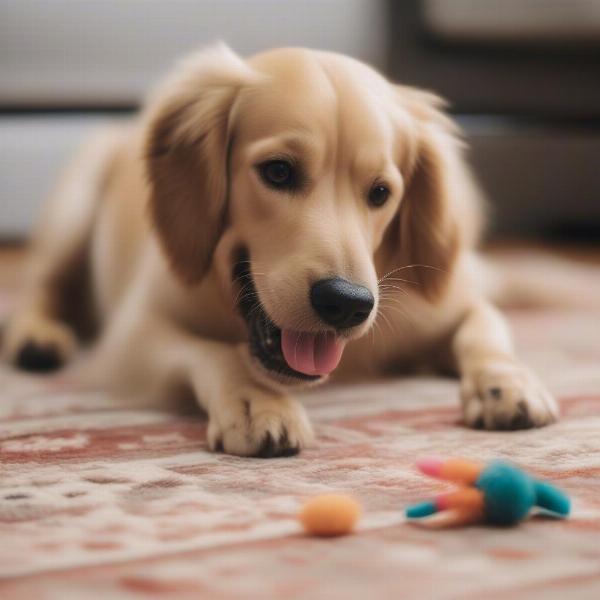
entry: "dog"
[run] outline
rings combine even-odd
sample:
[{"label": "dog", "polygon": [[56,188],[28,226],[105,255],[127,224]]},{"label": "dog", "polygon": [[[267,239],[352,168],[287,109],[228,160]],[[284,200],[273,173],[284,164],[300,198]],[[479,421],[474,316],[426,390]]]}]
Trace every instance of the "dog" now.
[{"label": "dog", "polygon": [[242,456],[289,456],[314,442],[311,424],[292,392],[305,385],[379,377],[416,364],[458,373],[464,422],[470,427],[511,430],[543,426],[558,419],[557,404],[535,375],[515,357],[507,324],[487,297],[477,247],[484,219],[481,194],[466,163],[459,129],[444,112],[444,101],[429,92],[391,83],[366,64],[339,54],[296,48],[269,50],[245,60],[222,44],[191,55],[151,94],[137,119],[99,132],[77,156],[48,204],[34,236],[23,296],[7,325],[3,347],[6,359],[26,369],[49,370],[70,361],[80,343],[74,318],[96,329],[95,369],[115,388],[159,399],[190,390],[208,416],[207,438],[210,449]]}]

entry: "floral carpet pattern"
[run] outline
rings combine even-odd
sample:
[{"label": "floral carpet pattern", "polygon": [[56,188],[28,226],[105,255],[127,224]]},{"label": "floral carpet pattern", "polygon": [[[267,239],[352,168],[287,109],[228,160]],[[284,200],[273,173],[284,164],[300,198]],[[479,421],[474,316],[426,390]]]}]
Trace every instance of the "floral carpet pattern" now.
[{"label": "floral carpet pattern", "polygon": [[[498,433],[467,430],[459,422],[457,381],[431,377],[412,377],[365,385],[322,389],[302,397],[318,433],[318,445],[296,457],[270,460],[236,458],[207,452],[204,421],[200,415],[171,413],[120,406],[98,390],[86,390],[62,376],[32,378],[0,366],[0,598],[7,599],[209,598],[314,599],[391,598],[460,599],[505,598],[600,598],[600,314],[596,311],[543,310],[510,313],[521,355],[536,369],[559,398],[563,414],[560,423],[542,430]],[[431,454],[485,459],[507,458],[566,489],[573,497],[573,516],[567,522],[535,518],[513,529],[475,527],[443,531],[426,530],[403,522],[403,506],[443,490],[444,484],[421,477],[414,468],[415,458]],[[357,533],[344,538],[323,540],[304,537],[294,517],[303,501],[314,494],[333,491],[353,494],[366,508]]]}]

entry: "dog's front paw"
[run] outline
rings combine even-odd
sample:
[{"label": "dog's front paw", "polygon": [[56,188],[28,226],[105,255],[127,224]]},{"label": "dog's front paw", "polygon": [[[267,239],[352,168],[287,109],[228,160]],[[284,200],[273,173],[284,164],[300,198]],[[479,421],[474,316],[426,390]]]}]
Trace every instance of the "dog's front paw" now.
[{"label": "dog's front paw", "polygon": [[556,401],[534,374],[530,370],[516,362],[508,361],[499,361],[484,365],[463,376],[461,383],[461,398],[465,423],[471,427],[492,430],[515,430],[546,426],[558,420],[559,409]]},{"label": "dog's front paw", "polygon": [[76,348],[76,339],[74,333],[66,324],[41,315],[27,314],[23,316],[17,316],[7,322],[2,347],[2,352],[4,359],[20,368],[31,371],[48,372],[59,368],[71,358]]},{"label": "dog's front paw", "polygon": [[238,390],[223,397],[210,408],[208,431],[207,435],[210,448],[215,451],[220,451],[240,456],[251,456],[265,458],[292,456],[312,443],[314,437],[311,425],[303,408],[298,402],[288,397],[275,394],[256,388]]}]

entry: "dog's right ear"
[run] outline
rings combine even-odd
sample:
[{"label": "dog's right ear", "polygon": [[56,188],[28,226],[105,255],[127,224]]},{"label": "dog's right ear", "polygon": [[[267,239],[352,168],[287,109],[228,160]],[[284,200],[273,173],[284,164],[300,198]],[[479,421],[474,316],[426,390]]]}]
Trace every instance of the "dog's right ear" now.
[{"label": "dog's right ear", "polygon": [[194,284],[202,278],[211,263],[213,252],[224,227],[226,215],[227,171],[231,109],[241,88],[254,80],[257,76],[244,61],[223,44],[194,54],[183,62],[171,77],[165,81],[151,100],[146,115],[145,161],[150,187],[149,207],[152,221],[163,248],[173,269],[185,283]]}]

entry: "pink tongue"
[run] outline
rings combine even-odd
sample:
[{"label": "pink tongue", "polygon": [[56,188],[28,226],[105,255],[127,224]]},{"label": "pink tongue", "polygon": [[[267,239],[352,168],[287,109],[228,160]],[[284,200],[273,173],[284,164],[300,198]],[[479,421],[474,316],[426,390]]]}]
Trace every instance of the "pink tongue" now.
[{"label": "pink tongue", "polygon": [[282,329],[281,343],[282,351],[287,364],[296,371],[309,375],[325,375],[331,373],[337,366],[341,359],[345,343],[339,339],[331,332],[316,334],[305,332],[299,332]]}]

